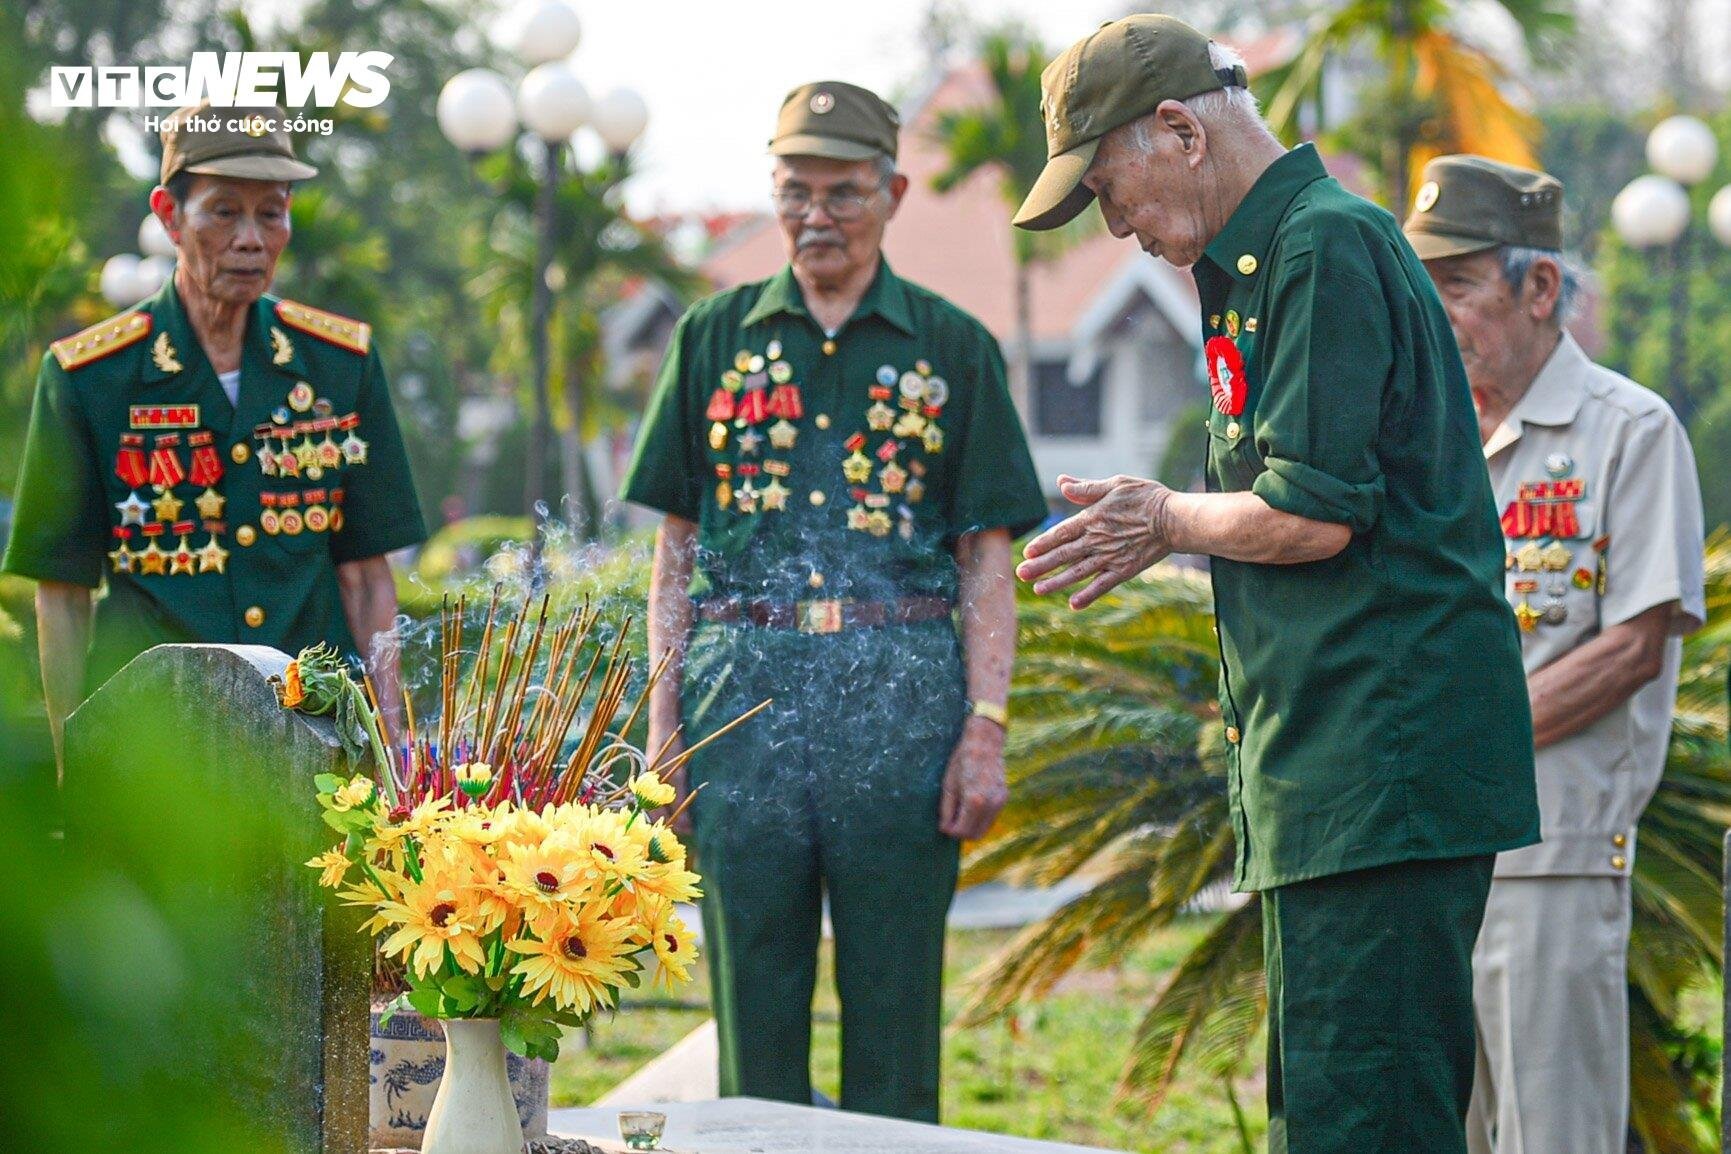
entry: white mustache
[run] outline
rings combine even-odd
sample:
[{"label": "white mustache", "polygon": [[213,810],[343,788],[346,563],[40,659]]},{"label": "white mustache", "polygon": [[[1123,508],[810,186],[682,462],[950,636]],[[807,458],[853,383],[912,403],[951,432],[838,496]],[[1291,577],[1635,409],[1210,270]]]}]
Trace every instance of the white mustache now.
[{"label": "white mustache", "polygon": [[833,229],[812,229],[802,231],[797,240],[796,245],[796,250],[803,250],[814,245],[823,244],[830,244],[840,246],[845,246],[845,238],[839,230]]}]

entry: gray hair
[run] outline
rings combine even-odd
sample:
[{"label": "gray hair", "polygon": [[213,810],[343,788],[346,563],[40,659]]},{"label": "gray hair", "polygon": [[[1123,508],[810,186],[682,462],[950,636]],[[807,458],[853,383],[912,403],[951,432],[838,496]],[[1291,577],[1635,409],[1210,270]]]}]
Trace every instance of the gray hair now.
[{"label": "gray hair", "polygon": [[1556,306],[1551,319],[1559,327],[1563,327],[1576,315],[1583,278],[1582,271],[1559,251],[1522,246],[1506,245],[1499,249],[1501,272],[1508,286],[1517,293],[1522,289],[1531,270],[1539,260],[1551,260],[1559,268],[1560,284]]},{"label": "gray hair", "polygon": [[[1206,127],[1264,136],[1271,140],[1275,138],[1262,116],[1258,100],[1248,87],[1229,85],[1223,88],[1202,93],[1183,102]],[[1245,62],[1241,54],[1234,49],[1214,42],[1209,42],[1210,64],[1218,71],[1243,67]],[[1152,149],[1154,142],[1145,116],[1132,123],[1132,144],[1145,153]]]}]

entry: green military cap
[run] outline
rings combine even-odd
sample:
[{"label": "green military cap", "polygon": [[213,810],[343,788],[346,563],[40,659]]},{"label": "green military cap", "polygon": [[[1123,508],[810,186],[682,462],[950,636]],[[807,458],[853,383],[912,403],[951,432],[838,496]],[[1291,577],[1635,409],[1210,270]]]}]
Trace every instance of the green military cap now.
[{"label": "green military cap", "polygon": [[880,155],[895,159],[898,147],[899,117],[894,107],[866,88],[844,82],[824,81],[802,85],[789,93],[782,104],[769,152],[776,155],[808,155],[848,161],[868,160]]},{"label": "green military cap", "polygon": [[1549,174],[1506,164],[1475,155],[1451,155],[1433,159],[1425,168],[1412,211],[1402,228],[1420,259],[1431,260],[1474,253],[1506,245],[1552,250],[1562,248],[1561,215],[1563,185]]},{"label": "green military cap", "polygon": [[281,108],[215,108],[207,101],[177,111],[163,126],[160,180],[163,184],[180,172],[269,181],[297,181],[317,176],[318,169],[297,159],[285,128],[288,117]]},{"label": "green military cap", "polygon": [[1042,73],[1042,103],[1048,146],[1048,162],[1012,222],[1023,229],[1044,230],[1059,227],[1079,214],[1094,197],[1081,182],[1105,133],[1152,112],[1165,100],[1187,100],[1201,94],[1249,83],[1243,67],[1216,68],[1211,58],[1209,38],[1182,21],[1164,15],[1140,14],[1107,23],[1053,60]]}]

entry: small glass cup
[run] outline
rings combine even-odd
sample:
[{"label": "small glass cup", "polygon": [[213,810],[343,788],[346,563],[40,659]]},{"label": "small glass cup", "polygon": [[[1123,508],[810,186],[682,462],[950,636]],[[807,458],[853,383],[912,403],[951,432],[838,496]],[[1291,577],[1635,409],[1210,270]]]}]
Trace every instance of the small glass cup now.
[{"label": "small glass cup", "polygon": [[630,1150],[656,1150],[660,1148],[666,1122],[666,1114],[653,1111],[621,1111],[618,1116],[618,1126],[621,1139]]}]

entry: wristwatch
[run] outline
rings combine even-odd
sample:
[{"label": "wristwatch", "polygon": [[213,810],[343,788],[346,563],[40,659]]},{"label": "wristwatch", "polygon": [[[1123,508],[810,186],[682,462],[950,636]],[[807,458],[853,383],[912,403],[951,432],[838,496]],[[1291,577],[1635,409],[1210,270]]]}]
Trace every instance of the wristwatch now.
[{"label": "wristwatch", "polygon": [[967,703],[970,716],[979,716],[995,723],[1007,732],[1009,716],[1006,705],[987,701],[969,700]]}]

